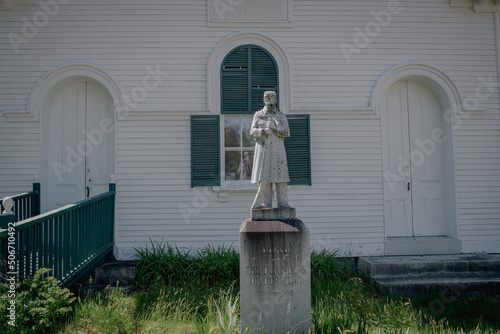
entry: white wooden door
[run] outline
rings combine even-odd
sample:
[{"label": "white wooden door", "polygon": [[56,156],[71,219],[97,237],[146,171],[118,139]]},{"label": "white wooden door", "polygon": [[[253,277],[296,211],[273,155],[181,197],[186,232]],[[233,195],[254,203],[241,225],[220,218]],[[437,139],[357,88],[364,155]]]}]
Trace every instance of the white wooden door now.
[{"label": "white wooden door", "polygon": [[408,81],[408,94],[410,141],[411,177],[413,216],[413,236],[427,236],[446,235],[445,206],[444,161],[442,134],[444,130],[443,116],[438,98],[426,87],[418,82]]},{"label": "white wooden door", "polygon": [[108,191],[111,173],[114,174],[114,120],[114,108],[112,99],[108,92],[102,86],[95,83],[87,82],[86,143],[88,152],[86,162],[86,195],[93,196]]},{"label": "white wooden door", "polygon": [[385,114],[382,118],[383,148],[384,190],[384,212],[387,236],[412,236],[412,204],[411,191],[408,190],[408,185],[411,181],[411,173],[409,144],[408,115],[408,92],[406,83],[398,83],[390,87],[385,97],[383,109]]},{"label": "white wooden door", "polygon": [[443,119],[439,101],[431,91],[422,84],[412,81],[402,81],[396,83],[389,88],[384,101],[382,119],[383,145],[384,193],[384,211],[387,237],[406,236],[437,236],[446,234],[445,205],[444,197],[445,191],[444,179],[443,144]]},{"label": "white wooden door", "polygon": [[81,131],[85,128],[86,116],[86,83],[78,83],[63,88],[54,96],[48,109],[48,120],[47,124],[48,138],[47,144],[49,169],[46,195],[43,199],[48,201],[48,211],[83,199],[85,192],[85,155],[81,153],[86,149],[81,143],[85,143],[85,134]]},{"label": "white wooden door", "polygon": [[107,191],[110,180],[110,175],[114,173],[113,106],[111,97],[105,88],[97,83],[89,82],[82,82],[69,85],[61,89],[53,98],[49,106],[47,122],[48,140],[48,147],[44,149],[47,154],[49,163],[48,174],[47,211]]}]

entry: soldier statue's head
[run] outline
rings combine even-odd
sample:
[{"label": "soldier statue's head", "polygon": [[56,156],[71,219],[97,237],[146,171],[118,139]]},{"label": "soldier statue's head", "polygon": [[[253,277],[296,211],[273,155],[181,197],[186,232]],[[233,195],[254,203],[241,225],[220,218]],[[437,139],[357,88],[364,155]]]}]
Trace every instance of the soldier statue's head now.
[{"label": "soldier statue's head", "polygon": [[277,103],[277,96],[275,91],[265,91],[264,94],[264,100],[265,106],[269,109],[274,109]]}]

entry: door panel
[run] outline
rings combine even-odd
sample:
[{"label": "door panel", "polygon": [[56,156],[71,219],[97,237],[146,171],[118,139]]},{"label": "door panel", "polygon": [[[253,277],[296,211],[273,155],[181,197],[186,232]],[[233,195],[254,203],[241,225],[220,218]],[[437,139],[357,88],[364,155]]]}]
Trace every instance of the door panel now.
[{"label": "door panel", "polygon": [[46,195],[47,199],[45,210],[50,210],[82,200],[87,197],[87,186],[89,197],[107,191],[110,180],[110,175],[114,173],[114,109],[111,96],[102,85],[91,82],[80,82],[63,87],[53,97],[47,107],[46,126],[44,131],[47,131],[43,143],[42,151],[46,153],[48,166]]},{"label": "door panel", "polygon": [[410,181],[410,163],[408,125],[408,112],[407,89],[406,82],[400,82],[391,86],[388,91],[385,98],[383,108],[386,114],[382,118],[383,143],[384,181],[384,198],[385,202],[384,211],[386,227],[386,234],[389,236],[412,236],[412,216],[411,193],[408,189],[408,184]]},{"label": "door panel", "polygon": [[443,144],[435,140],[436,134],[443,130],[443,119],[439,101],[431,91],[420,83],[409,81],[408,86],[409,112],[411,160],[413,218],[414,236],[428,236],[445,235],[444,187]]},{"label": "door panel", "polygon": [[444,124],[439,100],[428,88],[419,83],[411,81],[401,81],[394,84],[389,88],[384,101],[381,120],[382,124],[384,183],[384,211],[387,237],[424,236],[433,236],[446,235],[444,167],[443,146],[442,141],[436,139],[442,138]]},{"label": "door panel", "polygon": [[48,124],[48,161],[49,165],[48,180],[49,210],[80,200],[84,197],[85,179],[85,157],[84,136],[81,130],[85,125],[86,86],[84,82],[65,87],[58,92],[53,98],[49,107]]},{"label": "door panel", "polygon": [[113,138],[114,128],[114,123],[113,102],[111,97],[101,85],[91,82],[87,83],[87,114],[86,129],[87,149],[89,153],[86,160],[86,186],[89,187],[89,195],[93,196],[108,191],[110,179],[110,175],[114,173],[114,142]]}]

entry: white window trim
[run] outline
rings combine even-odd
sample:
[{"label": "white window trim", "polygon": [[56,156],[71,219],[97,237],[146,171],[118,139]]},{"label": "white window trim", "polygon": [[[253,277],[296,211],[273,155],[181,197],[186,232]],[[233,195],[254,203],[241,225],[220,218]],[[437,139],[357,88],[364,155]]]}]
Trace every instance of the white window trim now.
[{"label": "white window trim", "polygon": [[[224,191],[232,190],[233,191],[256,190],[258,186],[251,184],[250,180],[225,180],[225,152],[226,152],[224,135],[225,131],[224,122],[224,117],[229,116],[229,117],[240,116],[254,116],[250,114],[221,114],[220,117],[220,139],[220,160],[221,158],[220,164],[221,186],[217,187],[214,187],[214,192],[215,191],[220,191],[222,187]],[[215,188],[219,189],[217,190]]]},{"label": "white window trim", "polygon": [[290,79],[292,75],[288,56],[274,38],[270,36],[255,32],[245,32],[243,33],[236,33],[229,36],[217,45],[212,52],[209,58],[207,66],[207,104],[211,114],[215,115],[220,114],[221,107],[220,80],[220,71],[222,63],[227,54],[238,46],[252,44],[261,47],[271,54],[275,61],[278,68],[278,75],[280,104],[280,110],[286,114],[291,108],[290,102],[292,97],[290,96],[291,88]]},{"label": "white window trim", "polygon": [[221,156],[220,168],[221,186],[212,186],[214,192],[244,192],[256,191],[258,184],[252,184],[248,181],[225,181],[225,157],[223,131],[224,127],[223,116],[220,112],[221,110],[221,91],[220,72],[222,63],[227,55],[235,48],[242,45],[256,45],[266,50],[275,60],[278,70],[279,94],[278,92],[280,111],[286,114],[291,108],[290,102],[292,97],[290,96],[291,88],[290,79],[292,75],[288,56],[273,37],[260,33],[248,31],[250,32],[237,33],[230,35],[216,46],[210,55],[207,66],[207,104],[211,114],[220,115],[220,131],[221,135],[220,146],[220,158]]}]

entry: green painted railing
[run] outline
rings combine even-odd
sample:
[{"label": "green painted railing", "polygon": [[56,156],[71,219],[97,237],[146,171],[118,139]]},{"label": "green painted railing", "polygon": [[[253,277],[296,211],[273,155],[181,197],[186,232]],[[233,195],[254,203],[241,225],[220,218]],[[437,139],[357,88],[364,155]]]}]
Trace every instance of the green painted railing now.
[{"label": "green painted railing", "polygon": [[[18,222],[35,216],[40,214],[40,183],[33,183],[33,191],[28,192],[19,194],[11,197],[14,202],[14,207],[15,221]],[[1,203],[3,199],[0,199],[0,215],[4,209]]]},{"label": "green painted railing", "polygon": [[[110,184],[108,192],[93,197],[16,223],[14,228],[0,229],[0,248],[2,252],[2,258],[7,260],[3,272],[9,277],[15,276],[17,281],[33,276],[39,268],[51,268],[49,275],[54,276],[58,281],[60,286],[69,286],[81,278],[97,263],[112,258],[114,234],[115,204],[115,196],[116,188],[115,184]],[[10,263],[11,259],[16,261]]]}]

